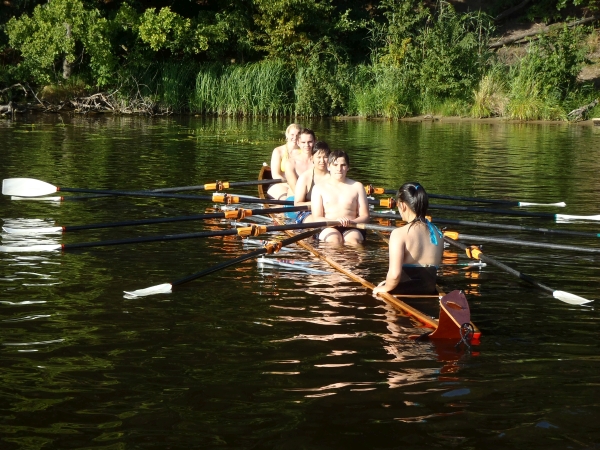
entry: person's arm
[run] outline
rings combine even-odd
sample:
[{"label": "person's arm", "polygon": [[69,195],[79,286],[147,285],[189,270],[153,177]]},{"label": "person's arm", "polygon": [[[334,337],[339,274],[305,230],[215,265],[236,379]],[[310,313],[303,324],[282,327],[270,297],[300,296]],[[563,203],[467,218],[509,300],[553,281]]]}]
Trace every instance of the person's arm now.
[{"label": "person's arm", "polygon": [[385,281],[381,283],[373,290],[373,294],[376,295],[381,292],[388,292],[394,289],[400,282],[404,255],[405,241],[404,242],[405,236],[400,230],[394,230],[390,236],[389,245],[389,266],[387,275]]},{"label": "person's arm", "polygon": [[270,165],[273,180],[274,179],[283,179],[285,178],[281,170],[281,158],[282,160],[280,148],[278,147],[273,150]]},{"label": "person's arm", "polygon": [[296,173],[295,166],[295,162],[290,158],[287,159],[285,169],[286,179],[291,191],[291,192],[295,192],[296,184],[298,179],[298,175]]},{"label": "person's arm", "polygon": [[310,221],[313,222],[325,221],[324,213],[323,200],[320,188],[316,185],[315,185],[312,192],[311,197],[311,214]]},{"label": "person's arm", "polygon": [[370,219],[369,206],[368,201],[364,187],[360,182],[357,182],[358,188],[358,215],[356,219],[353,219],[353,222],[358,223],[368,223]]},{"label": "person's arm", "polygon": [[307,183],[309,182],[309,178],[310,172],[307,171],[299,176],[297,181],[296,186],[294,193],[294,205],[297,206],[305,205],[309,205],[312,203],[306,199],[307,187]]}]

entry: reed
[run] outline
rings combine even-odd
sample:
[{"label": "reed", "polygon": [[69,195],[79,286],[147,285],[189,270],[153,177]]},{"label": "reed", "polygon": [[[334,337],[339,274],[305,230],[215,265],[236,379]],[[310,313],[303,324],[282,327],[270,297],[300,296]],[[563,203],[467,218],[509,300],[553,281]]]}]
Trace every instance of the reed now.
[{"label": "reed", "polygon": [[409,73],[398,67],[377,64],[366,66],[359,66],[355,74],[352,88],[350,92],[349,107],[351,113],[364,117],[381,117],[393,119],[402,118],[414,113],[416,109],[414,103],[417,93],[409,79]]},{"label": "reed", "polygon": [[475,118],[500,117],[504,115],[509,99],[508,100],[506,81],[504,80],[500,66],[496,66],[489,73],[485,74],[479,84],[478,88],[473,91],[473,100],[469,115]]},{"label": "reed", "polygon": [[277,61],[264,61],[255,64],[225,66],[220,64],[209,64],[201,66],[197,72],[195,86],[190,106],[191,112],[234,116],[232,115],[251,116],[263,115],[272,116],[289,115],[293,113],[293,82],[294,78],[293,73],[284,63]]},{"label": "reed", "polygon": [[158,72],[159,73],[155,88],[155,92],[159,103],[159,108],[170,110],[177,112],[189,111],[191,100],[190,89],[193,85],[197,67],[193,62],[178,62],[174,63],[168,62],[160,65]]}]

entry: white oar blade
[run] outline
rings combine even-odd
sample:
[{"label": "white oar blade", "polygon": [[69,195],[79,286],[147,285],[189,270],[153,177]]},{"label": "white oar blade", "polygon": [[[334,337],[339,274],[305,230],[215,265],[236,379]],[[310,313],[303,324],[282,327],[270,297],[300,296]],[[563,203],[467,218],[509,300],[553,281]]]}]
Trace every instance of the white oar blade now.
[{"label": "white oar blade", "polygon": [[553,296],[558,299],[569,304],[576,305],[583,305],[591,302],[594,300],[589,300],[584,298],[564,291],[557,290],[553,292]]},{"label": "white oar blade", "polygon": [[17,235],[45,234],[53,234],[62,233],[62,227],[50,227],[28,228],[18,228],[2,227],[2,230],[7,233]]},{"label": "white oar blade", "polygon": [[16,201],[23,201],[27,200],[32,201],[50,201],[61,202],[63,198],[59,196],[43,197],[38,198],[36,197],[29,197],[11,196],[11,200]]},{"label": "white oar blade", "polygon": [[26,197],[34,197],[41,196],[57,192],[57,187],[37,179],[25,178],[10,178],[3,180],[2,190],[2,194],[6,195]]},{"label": "white oar blade", "polygon": [[172,293],[172,283],[165,283],[159,285],[153,286],[146,288],[133,291],[124,291],[125,295],[124,296],[125,298],[130,299],[152,295],[159,294]]},{"label": "white oar blade", "polygon": [[0,246],[0,252],[13,253],[41,252],[47,252],[58,251],[62,249],[62,245],[58,244],[46,244],[44,245],[22,246]]},{"label": "white oar blade", "polygon": [[600,215],[586,216],[570,215],[560,214],[556,214],[556,221],[558,222],[574,220],[581,220],[600,221]]},{"label": "white oar blade", "polygon": [[562,207],[566,207],[566,203],[564,202],[551,203],[547,204],[543,203],[520,202],[519,201],[519,206],[521,207],[534,206],[549,206]]}]

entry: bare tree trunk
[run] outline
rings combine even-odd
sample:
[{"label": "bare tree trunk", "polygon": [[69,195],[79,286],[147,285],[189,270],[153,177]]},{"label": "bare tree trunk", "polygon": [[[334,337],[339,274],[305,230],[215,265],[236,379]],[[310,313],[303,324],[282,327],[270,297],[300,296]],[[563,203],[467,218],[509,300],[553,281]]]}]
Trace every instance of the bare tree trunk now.
[{"label": "bare tree trunk", "polygon": [[[555,24],[550,26],[546,26],[535,31],[528,32],[505,39],[498,41],[489,45],[489,48],[500,48],[508,44],[514,43],[523,39],[527,37],[535,36],[544,33],[546,33],[552,29],[558,28],[563,26],[563,24]],[[583,24],[593,22],[600,19],[600,16],[593,16],[586,18],[582,19],[572,22],[566,24],[567,27],[572,27]]]},{"label": "bare tree trunk", "polygon": [[[72,64],[67,60],[66,56],[63,61],[63,75],[62,75],[65,80],[70,78],[72,70]],[[71,40],[72,36],[72,28],[70,24],[69,23],[65,23],[64,25],[66,29],[66,38],[67,40]]]}]

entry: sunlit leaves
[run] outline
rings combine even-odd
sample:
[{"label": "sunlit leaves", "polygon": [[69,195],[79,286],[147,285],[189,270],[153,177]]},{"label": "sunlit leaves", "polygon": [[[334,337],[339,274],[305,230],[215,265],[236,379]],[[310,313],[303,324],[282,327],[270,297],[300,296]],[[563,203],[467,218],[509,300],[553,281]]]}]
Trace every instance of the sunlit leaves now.
[{"label": "sunlit leaves", "polygon": [[147,43],[153,50],[157,51],[164,48],[175,52],[181,50],[187,53],[198,53],[208,48],[208,41],[197,26],[194,26],[191,20],[173,12],[167,7],[160,9],[158,12],[153,8],[148,9],[142,14],[139,27],[139,35],[143,42]]},{"label": "sunlit leaves", "polygon": [[22,63],[36,81],[46,83],[52,81],[56,63],[63,59],[73,64],[83,54],[78,51],[79,44],[90,60],[90,67],[99,85],[107,83],[116,63],[111,53],[108,36],[108,24],[106,19],[101,17],[97,9],[86,9],[80,0],[53,0],[45,5],[38,5],[31,16],[26,15],[9,20],[6,27],[10,45],[21,52],[23,59]]}]

